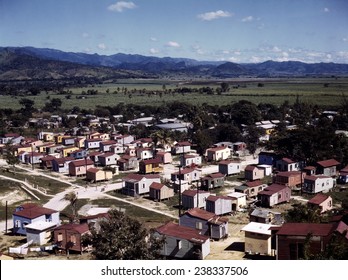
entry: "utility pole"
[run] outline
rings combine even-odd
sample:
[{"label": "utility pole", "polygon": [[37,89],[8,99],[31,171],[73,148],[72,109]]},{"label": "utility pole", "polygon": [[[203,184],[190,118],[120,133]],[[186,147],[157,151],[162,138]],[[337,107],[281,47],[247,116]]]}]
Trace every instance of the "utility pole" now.
[{"label": "utility pole", "polygon": [[8,226],[8,202],[6,199],[5,211],[6,215],[5,216],[5,234],[7,234]]},{"label": "utility pole", "polygon": [[179,167],[179,219],[181,216],[182,201],[182,197],[181,190],[182,192],[181,185],[181,164]]}]

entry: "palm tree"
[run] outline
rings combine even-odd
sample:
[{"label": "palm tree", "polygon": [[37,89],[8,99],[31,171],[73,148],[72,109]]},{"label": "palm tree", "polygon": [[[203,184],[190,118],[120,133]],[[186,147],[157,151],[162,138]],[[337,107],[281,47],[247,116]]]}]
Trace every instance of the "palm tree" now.
[{"label": "palm tree", "polygon": [[71,222],[74,222],[77,216],[76,213],[77,200],[78,200],[77,194],[75,192],[71,191],[71,192],[65,194],[63,199],[69,201],[72,212],[72,215]]}]

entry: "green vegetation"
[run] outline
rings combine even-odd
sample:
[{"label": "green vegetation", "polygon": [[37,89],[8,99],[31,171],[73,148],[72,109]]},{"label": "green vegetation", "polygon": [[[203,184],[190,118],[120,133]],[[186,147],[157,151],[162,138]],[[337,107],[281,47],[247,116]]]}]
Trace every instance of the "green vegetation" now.
[{"label": "green vegetation", "polygon": [[[98,106],[115,106],[119,103],[155,106],[160,106],[166,103],[177,101],[198,105],[206,104],[214,106],[219,106],[234,103],[240,100],[246,100],[255,104],[266,103],[280,105],[287,101],[292,105],[299,96],[302,102],[319,105],[336,106],[341,104],[342,96],[348,96],[348,78],[291,78],[287,79],[267,79],[263,80],[237,79],[226,81],[230,86],[226,91],[221,92],[221,82],[212,80],[204,81],[183,82],[177,81],[151,80],[121,80],[117,83],[95,85],[88,87],[72,87],[60,92],[54,91],[43,91],[36,95],[3,95],[0,109],[12,109],[17,110],[21,108],[19,101],[25,96],[26,106],[30,100],[35,102],[34,108],[48,107],[60,99],[62,109],[72,110],[76,106],[82,109],[94,109]],[[263,87],[259,86],[262,81]]]}]

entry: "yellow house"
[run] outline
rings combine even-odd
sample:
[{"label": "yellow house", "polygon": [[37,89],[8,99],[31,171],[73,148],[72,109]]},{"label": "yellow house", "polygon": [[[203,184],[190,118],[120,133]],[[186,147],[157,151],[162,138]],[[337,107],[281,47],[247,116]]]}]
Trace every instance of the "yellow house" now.
[{"label": "yellow house", "polygon": [[95,168],[89,168],[86,175],[88,181],[95,182],[103,181],[112,179],[112,175],[113,177],[112,171],[108,171]]},{"label": "yellow house", "polygon": [[86,137],[79,137],[75,139],[75,146],[79,148],[83,148],[85,147],[85,143]]},{"label": "yellow house", "polygon": [[49,142],[54,141],[55,137],[54,139],[54,134],[52,133],[46,133],[43,135],[43,139],[45,142]]},{"label": "yellow house", "polygon": [[28,152],[28,153],[33,151],[33,149],[31,145],[30,144],[27,144],[23,145],[16,145],[15,148],[15,154],[17,155],[23,152]]},{"label": "yellow house", "polygon": [[62,155],[62,157],[66,157],[71,153],[77,150],[79,150],[79,148],[75,147],[65,147],[67,148],[63,148],[61,149]]},{"label": "yellow house", "polygon": [[66,135],[59,134],[54,136],[56,144],[61,144],[63,140],[64,137],[66,137]]},{"label": "yellow house", "polygon": [[47,147],[50,147],[55,146],[55,143],[51,142],[48,143],[46,143],[42,145],[36,147],[38,152],[41,153],[46,153],[47,149],[46,151]]}]

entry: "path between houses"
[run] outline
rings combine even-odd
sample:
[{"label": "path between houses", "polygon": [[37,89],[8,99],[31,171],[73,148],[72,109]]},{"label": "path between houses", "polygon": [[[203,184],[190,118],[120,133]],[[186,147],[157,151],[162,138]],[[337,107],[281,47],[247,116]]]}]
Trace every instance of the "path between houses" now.
[{"label": "path between houses", "polygon": [[[29,193],[38,200],[40,200],[31,190],[39,191],[43,195],[49,197],[53,197],[47,202],[43,206],[57,211],[61,211],[69,205],[69,202],[64,199],[65,194],[74,191],[79,199],[88,199],[93,200],[101,198],[107,198],[112,199],[126,203],[132,205],[163,215],[167,216],[174,219],[177,219],[177,216],[171,214],[161,210],[154,209],[150,206],[145,205],[129,201],[129,200],[120,198],[107,194],[106,192],[117,190],[122,188],[122,183],[108,184],[104,186],[88,186],[88,187],[79,185],[68,181],[61,178],[57,178],[43,173],[38,171],[18,166],[15,166],[21,169],[36,175],[42,176],[58,181],[63,182],[70,185],[68,189],[53,196],[52,195],[48,195],[38,190],[32,186],[27,182],[9,177],[0,175],[0,177],[5,179],[15,181],[20,183],[22,188]],[[1,220],[0,225],[0,232],[5,232],[6,226],[6,222]],[[12,227],[12,218],[8,222],[8,229]],[[7,165],[2,160],[0,165]]]}]

